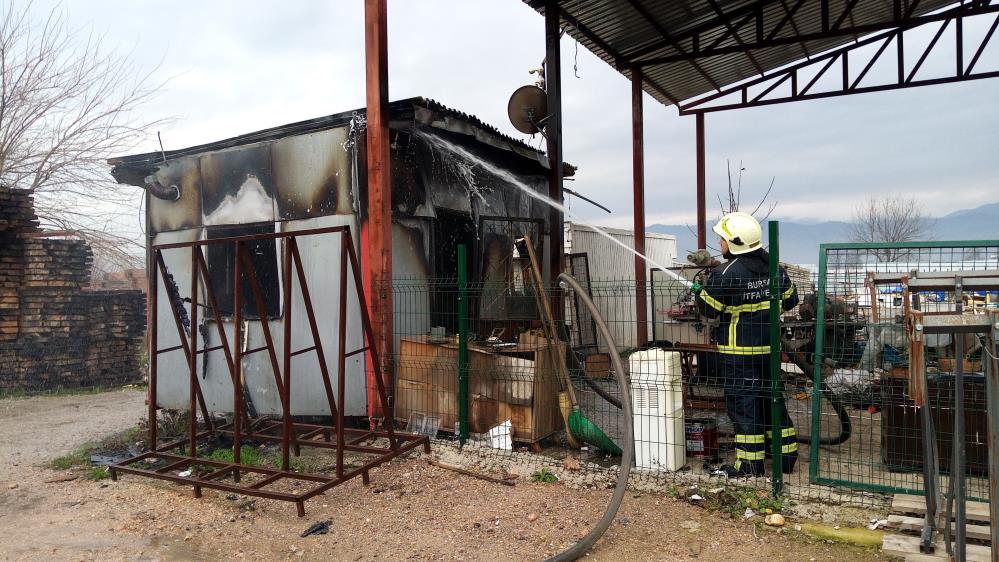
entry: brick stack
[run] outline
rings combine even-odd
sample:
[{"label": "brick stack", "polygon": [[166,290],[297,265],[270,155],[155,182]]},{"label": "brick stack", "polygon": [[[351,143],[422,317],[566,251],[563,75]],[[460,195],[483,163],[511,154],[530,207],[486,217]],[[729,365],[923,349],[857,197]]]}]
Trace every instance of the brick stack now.
[{"label": "brick stack", "polygon": [[32,201],[27,192],[0,188],[0,341],[8,341],[16,339],[18,330],[18,313],[19,307],[18,290],[21,285],[25,266],[24,257],[24,241],[21,234],[38,230],[38,221],[33,209]]},{"label": "brick stack", "polygon": [[78,387],[108,387],[142,380],[141,354],[145,324],[145,297],[139,290],[88,290],[93,254],[85,240],[41,238],[31,198],[26,192],[0,187],[0,393],[13,390],[36,391]]}]

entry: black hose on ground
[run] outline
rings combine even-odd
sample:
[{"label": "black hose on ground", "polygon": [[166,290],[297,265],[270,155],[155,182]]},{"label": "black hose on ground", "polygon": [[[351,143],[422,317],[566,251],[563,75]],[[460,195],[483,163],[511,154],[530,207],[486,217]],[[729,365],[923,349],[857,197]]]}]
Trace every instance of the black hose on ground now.
[{"label": "black hose on ground", "polygon": [[[823,381],[820,385],[820,391],[826,398],[838,416],[840,423],[840,434],[836,437],[830,437],[826,438],[820,437],[819,442],[820,445],[838,445],[843,443],[850,439],[852,432],[852,424],[849,413],[846,408],[839,400],[827,384]],[[809,443],[811,439],[799,440],[799,442]]]},{"label": "black hose on ground", "polygon": [[[837,437],[819,438],[819,445],[839,445],[850,439],[852,432],[852,422],[848,411],[828,385],[822,380],[818,389],[812,390],[824,395],[838,416],[840,423],[840,432]],[[792,363],[798,366],[806,375],[814,372],[814,367],[801,352],[788,351],[787,354]],[[798,443],[810,443],[811,438],[798,438]]]},{"label": "black hose on ground", "polygon": [[[611,525],[622,502],[626,491],[634,456],[633,415],[630,387],[618,353],[609,353],[611,361],[616,372],[623,412],[625,433],[617,484],[612,497],[602,517],[584,537],[567,549],[548,559],[548,562],[572,561],[581,557],[589,550]],[[557,278],[575,291],[580,300],[589,310],[600,334],[604,337],[610,350],[615,350],[616,346],[608,328],[596,307],[582,286],[572,277],[564,272]]]}]

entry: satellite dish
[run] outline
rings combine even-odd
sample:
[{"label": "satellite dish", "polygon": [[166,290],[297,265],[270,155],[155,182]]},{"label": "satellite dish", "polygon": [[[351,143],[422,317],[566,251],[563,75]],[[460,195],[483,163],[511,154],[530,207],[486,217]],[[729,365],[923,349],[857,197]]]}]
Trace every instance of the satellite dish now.
[{"label": "satellite dish", "polygon": [[519,131],[526,134],[534,134],[540,132],[542,123],[548,117],[547,106],[547,93],[539,87],[532,85],[526,85],[517,89],[512,95],[508,103],[508,115],[513,126]]}]

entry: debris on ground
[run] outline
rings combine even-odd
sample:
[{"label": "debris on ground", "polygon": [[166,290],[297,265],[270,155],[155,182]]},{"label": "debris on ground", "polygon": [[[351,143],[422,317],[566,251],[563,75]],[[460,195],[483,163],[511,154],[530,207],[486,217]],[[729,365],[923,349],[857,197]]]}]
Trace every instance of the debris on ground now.
[{"label": "debris on ground", "polygon": [[67,482],[75,480],[80,477],[78,474],[66,474],[46,479],[42,482],[47,483],[52,483]]},{"label": "debris on ground", "polygon": [[314,523],[308,528],[300,534],[300,537],[307,537],[311,535],[318,535],[327,534],[329,531],[332,523],[332,519],[328,519],[324,521],[318,521]]},{"label": "debris on ground", "polygon": [[514,487],[515,483],[513,478],[498,478],[477,472],[468,470],[461,467],[438,461],[431,459],[426,460],[430,465],[459,473],[465,475],[491,482]]},{"label": "debris on ground", "polygon": [[572,456],[568,456],[563,459],[563,466],[566,470],[571,471],[577,471],[581,470],[581,465],[580,460],[576,457]]},{"label": "debris on ground", "polygon": [[870,530],[876,530],[883,526],[887,525],[888,521],[887,519],[882,519],[872,518],[869,525],[866,527]]},{"label": "debris on ground", "polygon": [[94,466],[105,466],[117,464],[137,455],[128,450],[123,451],[91,453],[90,458],[90,464]]}]

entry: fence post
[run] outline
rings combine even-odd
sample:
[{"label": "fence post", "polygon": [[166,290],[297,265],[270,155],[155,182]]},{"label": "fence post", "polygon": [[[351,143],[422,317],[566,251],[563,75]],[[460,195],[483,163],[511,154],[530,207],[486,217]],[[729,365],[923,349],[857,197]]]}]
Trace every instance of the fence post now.
[{"label": "fence post", "polygon": [[[809,483],[816,483],[819,475],[819,454],[821,423],[821,391],[823,358],[826,322],[825,313],[825,308],[827,285],[828,263],[827,258],[828,254],[826,246],[822,244],[819,251],[819,268],[816,298],[815,345],[812,361],[814,365],[812,395],[811,426],[809,449]],[[873,307],[877,306],[877,302],[872,302]]]},{"label": "fence post", "polygon": [[781,495],[783,484],[782,457],[782,418],[781,414],[783,397],[781,381],[781,357],[780,334],[781,294],[779,260],[779,221],[769,221],[769,263],[770,315],[769,330],[770,352],[771,412],[770,426],[771,432],[772,464],[772,493],[775,498]]},{"label": "fence post", "polygon": [[999,339],[999,314],[994,313],[992,317],[993,325],[991,331],[986,339],[986,352],[983,357],[987,362],[985,367],[987,416],[989,430],[988,434],[989,494],[990,515],[992,524],[990,529],[993,558],[996,559],[996,549],[999,549],[999,496],[999,360],[996,359],[997,343]]},{"label": "fence post", "polygon": [[458,379],[459,389],[458,406],[459,412],[458,433],[459,442],[462,447],[469,437],[470,416],[469,391],[468,324],[469,307],[468,296],[467,261],[467,250],[466,245],[460,244],[457,249],[458,273]]}]

